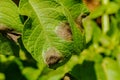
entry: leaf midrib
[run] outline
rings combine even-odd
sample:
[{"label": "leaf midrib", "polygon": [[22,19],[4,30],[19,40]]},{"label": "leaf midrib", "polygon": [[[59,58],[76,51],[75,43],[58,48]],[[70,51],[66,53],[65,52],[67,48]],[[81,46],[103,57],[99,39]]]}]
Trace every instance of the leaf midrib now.
[{"label": "leaf midrib", "polygon": [[[47,35],[45,34],[47,34],[44,27],[43,26],[41,22],[41,19],[38,13],[39,13],[35,7],[36,5],[33,4],[35,3],[29,2],[31,6],[33,9],[33,10],[35,13],[38,19],[40,24],[42,27],[40,28],[42,28],[41,32],[44,32],[44,36],[47,42],[49,42],[50,46],[51,45],[51,41],[49,40]],[[40,36],[41,35],[39,35],[36,40],[34,47],[35,49],[35,47]],[[39,26],[38,25],[38,27],[39,27]]]}]

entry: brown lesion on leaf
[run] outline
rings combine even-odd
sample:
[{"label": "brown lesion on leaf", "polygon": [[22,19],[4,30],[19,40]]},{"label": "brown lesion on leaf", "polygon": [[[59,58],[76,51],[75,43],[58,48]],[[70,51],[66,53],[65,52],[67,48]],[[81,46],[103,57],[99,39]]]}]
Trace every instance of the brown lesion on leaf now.
[{"label": "brown lesion on leaf", "polygon": [[55,48],[49,48],[46,52],[44,56],[45,56],[45,62],[46,62],[48,66],[50,66],[57,63],[62,60],[62,56],[60,54]]},{"label": "brown lesion on leaf", "polygon": [[83,2],[87,7],[90,11],[91,12],[95,10],[100,4],[100,0],[83,0]]},{"label": "brown lesion on leaf", "polygon": [[[58,26],[56,27],[56,31],[55,31],[58,37],[62,38],[63,39],[68,41],[72,41],[73,40],[72,35],[72,31],[69,23],[67,22],[63,22]],[[84,30],[82,22],[82,19],[88,16],[90,14],[88,13],[83,13],[79,15],[74,21],[76,25],[77,28],[80,29],[81,32],[85,31]]]},{"label": "brown lesion on leaf", "polygon": [[7,33],[7,37],[10,39],[11,39],[15,42],[17,42],[18,38],[20,38],[20,35],[16,34],[18,35],[10,34],[12,33]]},{"label": "brown lesion on leaf", "polygon": [[71,41],[72,39],[72,34],[69,23],[65,22],[63,24],[62,22],[59,26],[55,27],[57,28],[56,31],[57,36],[58,36],[64,39],[64,40]]},{"label": "brown lesion on leaf", "polygon": [[14,30],[8,27],[3,24],[0,24],[0,32],[2,33],[6,33],[11,31]]},{"label": "brown lesion on leaf", "polygon": [[15,31],[15,30],[6,26],[2,24],[0,24],[0,33],[4,34],[3,35],[8,37],[9,39],[14,41],[17,42],[17,40],[21,35],[22,34]]}]

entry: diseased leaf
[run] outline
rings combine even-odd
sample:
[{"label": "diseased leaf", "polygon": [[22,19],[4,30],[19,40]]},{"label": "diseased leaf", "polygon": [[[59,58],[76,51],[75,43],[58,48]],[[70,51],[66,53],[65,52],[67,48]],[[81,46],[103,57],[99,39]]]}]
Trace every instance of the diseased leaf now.
[{"label": "diseased leaf", "polygon": [[[59,66],[64,64],[70,57],[73,53],[77,54],[81,52],[83,49],[85,45],[85,40],[84,31],[82,32],[83,31],[79,28],[80,26],[80,25],[78,26],[75,21],[76,17],[83,13],[87,11],[87,10],[83,5],[83,9],[84,10],[80,11],[82,9],[82,5],[81,1],[69,0],[65,1],[67,0],[21,0],[20,4],[20,8],[21,14],[29,16],[30,18],[26,21],[25,26],[23,32],[23,41],[26,48],[37,61],[41,63],[41,65],[44,65],[44,61],[50,67],[55,68]],[[79,10],[77,11],[74,10],[73,6]],[[72,12],[76,11],[75,12],[75,13]]]},{"label": "diseased leaf", "polygon": [[[18,8],[17,7],[14,3],[14,2],[11,1],[13,0],[0,0],[0,24],[4,24],[5,25],[9,28],[11,28],[17,31],[21,32],[23,28],[23,26],[20,20]],[[1,25],[0,27],[1,29]]]},{"label": "diseased leaf", "polygon": [[[64,65],[60,67],[55,70],[50,69],[47,67],[43,69],[42,73],[39,77],[39,80],[61,80],[65,75],[67,73],[70,71],[71,71],[72,68],[77,64],[79,63],[77,62],[82,63],[78,61],[80,61],[78,57],[79,56],[73,55],[69,61]],[[77,79],[73,79],[71,80],[75,80]],[[71,64],[72,64],[72,65],[71,66]]]}]

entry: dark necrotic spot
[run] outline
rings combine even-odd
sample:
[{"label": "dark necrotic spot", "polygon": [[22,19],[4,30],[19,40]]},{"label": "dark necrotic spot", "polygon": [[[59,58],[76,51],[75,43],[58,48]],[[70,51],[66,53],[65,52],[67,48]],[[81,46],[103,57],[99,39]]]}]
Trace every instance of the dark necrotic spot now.
[{"label": "dark necrotic spot", "polygon": [[46,62],[48,66],[58,63],[62,58],[62,57],[59,52],[55,49],[54,48],[50,48],[50,49],[46,51],[45,56],[45,62]]},{"label": "dark necrotic spot", "polygon": [[53,55],[49,57],[46,59],[47,64],[50,65],[58,63],[61,59],[61,57]]}]

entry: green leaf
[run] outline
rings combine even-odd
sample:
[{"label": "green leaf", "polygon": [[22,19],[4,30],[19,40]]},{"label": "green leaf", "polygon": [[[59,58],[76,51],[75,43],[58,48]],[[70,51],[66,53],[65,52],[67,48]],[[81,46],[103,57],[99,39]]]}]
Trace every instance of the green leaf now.
[{"label": "green leaf", "polygon": [[86,35],[86,41],[87,43],[92,40],[93,37],[93,42],[98,42],[100,38],[102,33],[99,27],[95,22],[96,21],[94,21],[90,19],[85,19],[87,20],[84,20],[83,24],[84,24]]},{"label": "green leaf", "polygon": [[107,5],[106,13],[108,14],[112,14],[116,13],[119,9],[120,8],[119,5],[114,2],[111,2],[108,4]]},{"label": "green leaf", "polygon": [[98,42],[100,39],[102,32],[100,28],[95,22],[91,21],[91,25],[94,29],[93,30],[93,42]]},{"label": "green leaf", "polygon": [[119,66],[116,61],[113,60],[109,58],[105,58],[102,64],[105,74],[107,78],[107,80],[120,80],[120,76],[119,75],[120,71]]},{"label": "green leaf", "polygon": [[95,73],[96,71],[97,80],[106,80],[105,72],[104,71],[101,63],[95,63]]},{"label": "green leaf", "polygon": [[[66,16],[68,21],[70,24],[71,30],[73,35],[74,45],[75,50],[77,53],[82,52],[80,51],[84,48],[85,42],[85,36],[84,32],[82,33],[78,27],[80,26],[76,27],[78,26],[76,25],[73,18],[71,14],[73,13],[70,13],[69,7],[68,10],[65,4],[64,6],[64,0],[63,0],[63,4],[62,1],[58,0],[57,2],[60,4],[63,9],[63,12],[65,16]],[[72,3],[75,1],[73,0],[73,2],[71,0],[70,2],[68,1],[70,3],[66,3],[68,4]],[[78,46],[78,44],[79,44],[79,45]]]},{"label": "green leaf", "polygon": [[23,26],[20,19],[19,14],[18,8],[17,8],[16,4],[13,4],[15,3],[11,1],[13,0],[0,0],[0,24],[4,24],[5,25],[9,28],[11,28],[17,31],[21,32],[23,28]]},{"label": "green leaf", "polygon": [[[57,69],[57,70],[51,70],[51,69],[45,68],[43,70],[42,74],[39,76],[39,80],[60,80],[64,76],[65,72],[63,71],[63,68],[60,69]],[[46,70],[47,70],[47,71]],[[46,71],[46,72],[45,71]]]},{"label": "green leaf", "polygon": [[116,13],[119,9],[119,5],[114,2],[110,2],[110,3],[106,5],[102,5],[97,8],[92,12],[91,12],[90,16],[91,18],[95,18],[99,17],[105,13],[108,14],[112,14]]},{"label": "green leaf", "polygon": [[31,8],[32,10],[32,8],[28,1],[29,0],[20,0],[20,3],[19,8],[20,14],[24,15],[31,16],[32,12]]},{"label": "green leaf", "polygon": [[91,11],[90,17],[94,19],[101,16],[104,12],[105,10],[105,6],[101,5],[103,6],[100,6],[97,8],[92,12]]},{"label": "green leaf", "polygon": [[4,73],[0,73],[0,80],[5,80],[5,76]]},{"label": "green leaf", "polygon": [[11,40],[7,37],[5,37],[7,36],[0,33],[0,54],[9,55],[13,55],[14,53],[17,57],[17,55],[19,52],[19,48],[17,44],[12,40]]},{"label": "green leaf", "polygon": [[[76,78],[76,80],[91,80],[89,79],[93,80],[97,80],[94,67],[94,62],[88,61],[84,61],[83,64],[79,64],[75,65],[71,71],[70,70],[70,74]],[[77,73],[77,74],[76,75],[76,73]],[[87,77],[86,78],[86,76],[87,76]]]},{"label": "green leaf", "polygon": [[[27,67],[23,69],[22,73],[27,79],[28,80],[37,80],[38,76],[39,76],[40,72],[39,70],[31,67]],[[31,77],[31,75],[32,75],[32,76]]]},{"label": "green leaf", "polygon": [[[74,15],[82,13],[81,11],[76,11],[74,10],[76,9],[72,9],[72,6],[80,8],[79,9],[79,10],[82,8],[81,4],[79,1],[69,0],[47,0],[21,0],[20,5],[20,9],[21,13],[30,17],[26,22],[25,25],[23,32],[23,41],[26,48],[31,54],[41,65],[46,65],[43,63],[46,63],[51,67],[55,68],[59,66],[64,64],[67,60],[68,61],[73,52],[78,53],[80,53],[83,49],[85,45],[85,40],[84,31],[82,34],[82,31],[77,26],[75,22],[75,16]],[[83,12],[87,10],[85,9],[83,9]],[[73,11],[77,12],[75,13],[73,13]],[[72,29],[71,30],[71,31],[68,30]],[[72,31],[72,35],[71,33]],[[55,57],[55,61],[54,59]],[[28,11],[25,11],[26,10]]]},{"label": "green leaf", "polygon": [[112,56],[116,58],[117,59],[117,63],[118,63],[120,69],[120,46],[116,46],[113,52]]},{"label": "green leaf", "polygon": [[91,41],[93,34],[93,27],[91,25],[91,20],[87,18],[83,21],[83,25],[85,29],[86,42],[87,43]]}]

